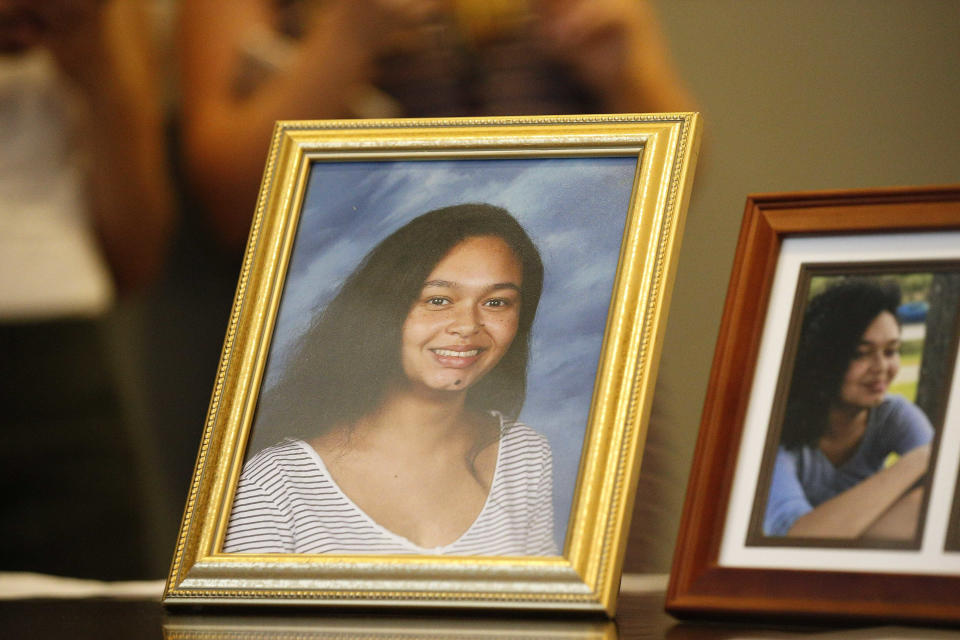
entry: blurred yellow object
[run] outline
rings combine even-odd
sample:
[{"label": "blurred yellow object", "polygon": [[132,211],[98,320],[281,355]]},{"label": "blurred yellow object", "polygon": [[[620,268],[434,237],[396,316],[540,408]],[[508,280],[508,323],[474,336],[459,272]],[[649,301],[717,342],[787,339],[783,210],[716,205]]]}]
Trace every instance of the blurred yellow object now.
[{"label": "blurred yellow object", "polygon": [[466,41],[472,43],[478,43],[490,40],[514,28],[528,20],[531,14],[528,0],[452,0],[453,18],[457,28]]},{"label": "blurred yellow object", "polygon": [[901,456],[895,452],[890,452],[884,460],[883,465],[884,469],[888,468],[892,466],[899,460]]}]

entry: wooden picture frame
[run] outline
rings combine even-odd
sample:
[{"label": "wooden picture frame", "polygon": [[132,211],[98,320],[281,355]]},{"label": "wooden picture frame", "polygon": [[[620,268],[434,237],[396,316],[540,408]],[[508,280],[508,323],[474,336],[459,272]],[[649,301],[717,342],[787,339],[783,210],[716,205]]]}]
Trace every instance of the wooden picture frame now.
[{"label": "wooden picture frame", "polygon": [[[275,131],[177,548],[164,596],[165,604],[256,604],[343,607],[436,607],[603,611],[613,613],[679,242],[699,139],[697,114],[356,121],[280,122]],[[460,537],[436,547],[382,524],[343,482],[316,438],[336,432],[338,457],[359,421],[336,412],[351,404],[318,392],[321,371],[347,376],[333,365],[318,367],[312,349],[343,343],[357,349],[373,338],[363,326],[383,326],[384,340],[400,340],[400,363],[373,367],[389,381],[357,395],[380,403],[387,393],[414,388],[434,399],[449,393],[480,394],[478,380],[501,370],[488,353],[511,353],[523,329],[496,343],[490,332],[503,324],[490,313],[515,306],[533,322],[526,399],[518,420],[544,432],[539,436],[498,413],[496,466],[486,481],[470,459],[469,470],[488,494],[478,516]],[[413,343],[413,329],[425,327],[422,314],[457,306],[472,289],[472,271],[463,279],[427,275],[446,266],[473,237],[508,245],[520,271],[482,289],[501,291],[489,305],[478,297],[472,320],[491,341],[450,354],[450,347]],[[553,450],[553,523],[516,526],[515,540],[488,552],[480,540],[457,547],[483,524],[497,531],[487,509],[500,509],[501,488],[514,476],[506,443],[526,432],[516,459],[536,456],[537,491],[549,493],[549,449]],[[314,534],[333,520],[311,511],[307,521],[278,505],[292,493],[259,499],[264,485],[254,469],[294,450],[309,472],[363,528]],[[532,248],[493,231],[465,236],[435,258],[423,258],[430,245],[424,239],[453,214],[493,216],[495,207],[505,207],[538,247],[544,267],[542,294],[530,294]],[[412,304],[388,286],[338,329],[347,338],[316,338],[316,330],[364,284],[372,264],[392,278],[418,270]],[[271,444],[304,424],[310,429],[329,422],[332,430],[281,440],[282,455]],[[378,309],[386,298],[405,315],[395,322]],[[408,247],[405,263],[382,247]],[[527,544],[527,530],[556,546]],[[539,498],[532,513],[550,510]]]},{"label": "wooden picture frame", "polygon": [[960,623],[960,555],[948,547],[956,525],[957,448],[960,444],[960,375],[956,375],[958,338],[955,308],[951,327],[927,338],[944,337],[940,373],[940,409],[930,409],[936,431],[916,536],[893,544],[811,535],[797,543],[785,534],[758,533],[758,518],[767,507],[772,458],[784,450],[777,436],[794,370],[800,320],[810,298],[805,270],[811,267],[846,276],[888,274],[946,264],[955,281],[960,270],[960,186],[753,195],[748,197],[727,296],[667,594],[666,610],[679,617],[750,617],[783,620],[812,619],[946,623]]}]

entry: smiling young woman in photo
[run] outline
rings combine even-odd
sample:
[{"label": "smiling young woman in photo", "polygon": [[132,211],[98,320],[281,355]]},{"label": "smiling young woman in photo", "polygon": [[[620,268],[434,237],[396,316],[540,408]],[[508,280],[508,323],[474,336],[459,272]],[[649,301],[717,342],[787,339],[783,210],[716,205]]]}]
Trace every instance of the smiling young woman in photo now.
[{"label": "smiling young woman in photo", "polygon": [[465,204],[434,210],[416,218],[384,240],[367,255],[303,337],[281,381],[261,398],[256,424],[286,425],[287,439],[254,455],[246,464],[239,483],[224,546],[226,552],[265,553],[407,553],[467,555],[556,555],[553,537],[551,450],[545,438],[515,419],[524,401],[530,333],[542,289],[543,269],[538,250],[518,222],[505,210],[485,204]]},{"label": "smiling young woman in photo", "polygon": [[[927,470],[933,429],[924,413],[905,398],[887,393],[900,368],[901,329],[896,313],[902,297],[896,284],[861,278],[848,278],[812,298],[805,312],[790,391],[764,519],[764,535],[851,539],[863,536],[891,539],[909,539],[915,530],[922,490],[913,486]],[[900,457],[893,465],[886,464],[891,453]]]}]

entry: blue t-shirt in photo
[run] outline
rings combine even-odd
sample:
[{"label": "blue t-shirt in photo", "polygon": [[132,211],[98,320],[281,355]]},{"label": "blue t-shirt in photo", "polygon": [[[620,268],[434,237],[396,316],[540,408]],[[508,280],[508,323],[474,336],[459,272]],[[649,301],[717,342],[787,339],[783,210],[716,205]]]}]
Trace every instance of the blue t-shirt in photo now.
[{"label": "blue t-shirt in photo", "polygon": [[889,395],[876,407],[870,410],[864,435],[852,456],[839,466],[835,466],[816,445],[789,449],[780,446],[776,457],[764,521],[764,534],[770,536],[784,536],[797,519],[822,503],[852,487],[881,470],[890,453],[903,454],[932,440],[934,431],[928,419],[920,409],[900,396]]}]

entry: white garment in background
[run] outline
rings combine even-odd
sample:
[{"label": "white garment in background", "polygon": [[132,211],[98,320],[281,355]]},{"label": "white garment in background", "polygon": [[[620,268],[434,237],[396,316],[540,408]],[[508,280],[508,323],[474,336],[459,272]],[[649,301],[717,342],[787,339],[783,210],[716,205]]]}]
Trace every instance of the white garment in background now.
[{"label": "white garment in background", "polygon": [[34,321],[68,317],[92,317],[104,313],[112,302],[114,294],[112,280],[87,213],[80,167],[81,155],[72,136],[77,107],[75,99],[64,86],[50,54],[41,48],[20,55],[0,57],[0,321],[22,320]]}]

